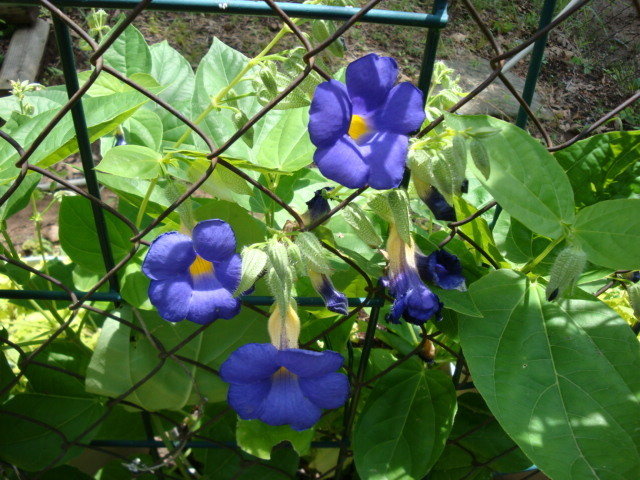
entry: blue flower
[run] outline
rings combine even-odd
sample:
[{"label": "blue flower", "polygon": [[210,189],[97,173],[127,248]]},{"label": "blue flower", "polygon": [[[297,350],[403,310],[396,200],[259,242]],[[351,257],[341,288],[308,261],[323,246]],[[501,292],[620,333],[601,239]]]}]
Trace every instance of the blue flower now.
[{"label": "blue flower", "polygon": [[417,194],[433,214],[436,220],[451,221],[456,221],[455,209],[450,205],[447,202],[443,195],[434,187],[414,177],[413,179]]},{"label": "blue flower", "polygon": [[462,273],[462,266],[458,257],[444,250],[438,250],[426,256],[417,252],[416,257],[417,266],[421,279],[425,282],[431,282],[444,289],[465,289],[465,279]]},{"label": "blue flower", "polygon": [[141,269],[151,280],[148,292],[150,301],[156,308],[160,316],[166,320],[176,322],[185,319],[200,324],[208,324],[219,318],[230,319],[240,312],[240,300],[232,296],[239,284],[241,273],[241,258],[236,252],[236,242],[233,230],[226,222],[216,219],[199,222],[193,230],[193,238],[175,231],[162,234],[152,242]]},{"label": "blue flower", "polygon": [[384,284],[395,298],[388,319],[394,323],[398,323],[401,316],[408,322],[418,325],[425,323],[428,319],[434,316],[438,317],[442,308],[442,304],[439,299],[421,280],[417,269],[415,257],[415,247],[404,242],[399,236],[395,225],[391,225],[387,247],[389,259],[388,277],[384,280]]},{"label": "blue flower", "polygon": [[234,351],[222,365],[220,369],[220,377],[230,385],[228,393],[228,403],[242,419],[258,419],[272,426],[289,425],[295,430],[304,430],[313,426],[319,419],[323,409],[337,409],[345,403],[349,392],[349,384],[346,375],[337,372],[343,362],[343,356],[333,351],[318,352],[292,348],[278,350],[273,345],[253,343],[245,345]]},{"label": "blue flower", "polygon": [[324,176],[349,188],[359,188],[368,185],[376,189],[388,189],[397,187],[402,180],[408,151],[408,134],[420,128],[425,118],[422,92],[407,81],[394,86],[398,75],[397,62],[392,58],[369,54],[351,63],[346,69],[346,85],[336,80],[325,81],[317,87],[310,108],[309,132],[312,143],[317,147],[314,157],[314,161]]},{"label": "blue flower", "polygon": [[306,202],[308,209],[306,215],[309,221],[313,222],[319,219],[325,215],[330,211],[330,206],[328,201],[324,194],[327,190],[328,191],[332,190],[332,187],[326,187],[315,191],[314,196],[310,200]]},{"label": "blue flower", "polygon": [[346,296],[335,288],[330,278],[326,275],[310,270],[308,271],[309,277],[313,286],[317,293],[321,295],[328,310],[345,316],[348,312],[348,301]]}]

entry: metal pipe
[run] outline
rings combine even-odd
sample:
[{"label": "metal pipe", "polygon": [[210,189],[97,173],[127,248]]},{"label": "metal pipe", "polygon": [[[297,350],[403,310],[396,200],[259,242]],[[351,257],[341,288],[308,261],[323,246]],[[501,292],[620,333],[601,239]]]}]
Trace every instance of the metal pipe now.
[{"label": "metal pipe", "polygon": [[[233,14],[267,16],[277,16],[276,12],[263,2],[244,0],[221,1],[217,0],[154,0],[146,10],[183,11],[224,14]],[[442,28],[446,26],[446,19],[430,14],[373,9],[365,14],[359,21],[370,23],[390,24],[426,28]],[[288,15],[294,18],[324,19],[331,20],[347,20],[359,11],[359,8],[277,2],[277,5]],[[56,0],[56,6],[63,7],[128,9],[135,8],[140,2],[136,0]],[[19,0],[11,3],[18,5],[39,5],[39,0]]]},{"label": "metal pipe", "polygon": [[[90,194],[99,199],[100,193],[95,171],[90,139],[88,133],[87,125],[82,104],[82,100],[78,100],[71,108],[71,112],[87,187]],[[71,39],[67,25],[61,20],[54,16],[53,21],[68,95],[70,99],[79,89],[79,85]],[[107,227],[103,210],[95,203],[91,202],[92,211],[106,271],[110,271],[115,266],[114,259],[109,240]],[[112,275],[109,279],[109,288],[115,292],[119,290],[117,275]]]}]

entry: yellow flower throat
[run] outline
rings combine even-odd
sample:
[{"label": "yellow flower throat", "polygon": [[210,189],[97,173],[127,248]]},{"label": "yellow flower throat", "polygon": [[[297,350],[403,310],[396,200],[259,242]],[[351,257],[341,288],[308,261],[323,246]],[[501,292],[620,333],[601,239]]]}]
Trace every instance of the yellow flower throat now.
[{"label": "yellow flower throat", "polygon": [[189,268],[189,272],[192,278],[199,277],[210,274],[214,274],[214,267],[212,263],[204,259],[198,255],[196,255],[196,258],[190,266]]},{"label": "yellow flower throat", "polygon": [[348,131],[348,135],[355,140],[359,140],[363,135],[367,134],[370,130],[365,119],[359,115],[352,115]]}]

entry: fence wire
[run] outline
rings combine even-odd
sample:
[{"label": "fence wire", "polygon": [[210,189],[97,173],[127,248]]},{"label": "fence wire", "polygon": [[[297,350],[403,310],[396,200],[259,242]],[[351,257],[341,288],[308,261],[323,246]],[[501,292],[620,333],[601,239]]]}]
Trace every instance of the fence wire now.
[{"label": "fence wire", "polygon": [[[110,398],[103,414],[77,436],[68,439],[58,428],[43,421],[3,409],[1,413],[38,425],[59,437],[63,447],[56,458],[37,473],[19,472],[15,466],[5,465],[5,472],[13,472],[17,478],[39,478],[59,462],[73,446],[107,454],[121,461],[134,476],[146,473],[161,478],[176,478],[164,470],[188,449],[202,446],[226,449],[237,455],[243,470],[259,462],[246,459],[237,446],[219,441],[206,434],[230,409],[225,409],[195,428],[160,412],[148,412],[126,399],[152,377],[171,359],[182,365],[193,365],[211,375],[219,374],[212,367],[181,355],[180,350],[205,331],[210,325],[203,325],[172,348],[168,348],[151,333],[142,316],[134,312],[139,325],[89,303],[105,283],[117,291],[117,275],[143,246],[150,245],[143,238],[197,191],[220,164],[254,187],[288,213],[300,231],[310,231],[321,225],[365,191],[367,187],[355,191],[318,220],[307,223],[297,211],[275,193],[220,156],[313,72],[328,80],[331,76],[316,63],[317,56],[383,0],[371,0],[346,21],[324,42],[314,46],[282,7],[271,0],[263,1],[282,22],[287,25],[305,50],[305,68],[293,81],[221,145],[216,145],[210,137],[186,116],[153,93],[103,62],[103,55],[116,39],[150,4],[151,0],[140,1],[100,45],[79,25],[50,0],[40,0],[40,4],[52,15],[60,49],[71,48],[68,28],[92,48],[90,61],[94,68],[87,80],[81,85],[74,86],[72,79],[77,79],[73,66],[67,65],[66,78],[70,99],[30,145],[22,145],[0,129],[0,137],[14,148],[20,157],[16,165],[20,170],[18,176],[0,200],[0,206],[5,204],[30,172],[35,172],[89,200],[97,217],[104,217],[105,212],[114,216],[131,230],[130,251],[116,263],[108,254],[105,258],[108,270],[91,289],[80,294],[56,278],[16,258],[0,254],[0,259],[42,279],[65,292],[70,313],[53,333],[30,353],[8,338],[0,338],[6,347],[15,351],[19,358],[19,372],[0,392],[0,396],[12,390],[20,382],[29,364],[44,367],[85,381],[78,373],[38,361],[37,356],[57,338],[67,331],[81,309],[117,321],[146,338],[158,352],[158,362],[147,374],[118,397]],[[139,229],[124,215],[100,198],[100,190],[87,191],[49,170],[30,163],[30,158],[64,116],[70,112],[76,116],[81,108],[79,102],[102,72],[110,74],[144,95],[178,119],[205,142],[209,150],[210,164],[202,176],[145,228]],[[576,25],[585,22],[591,24],[596,16],[602,19],[602,28],[608,28],[606,37],[613,43],[622,43],[632,51],[637,51],[638,33],[628,34],[617,28],[621,18],[640,19],[640,6],[637,0],[612,2],[612,10],[587,8],[590,0],[575,1],[570,8],[510,51],[502,50],[470,0],[461,1],[494,51],[491,74],[449,110],[455,112],[494,82],[501,81],[519,103],[550,151],[558,151],[587,136],[608,120],[640,98],[640,90],[566,142],[555,146],[542,122],[535,116],[522,96],[502,73],[504,63],[569,19]],[[418,357],[425,361],[432,361],[424,355],[426,345],[434,345],[446,351],[457,360],[453,380],[458,391],[473,387],[463,355],[442,341],[440,332],[428,333],[423,325],[420,344],[383,371],[365,381],[368,354],[375,338],[380,305],[388,297],[359,265],[334,247],[324,242],[323,247],[350,266],[367,283],[367,297],[331,326],[304,344],[303,348],[313,348],[315,342],[350,319],[356,318],[367,323],[362,356],[358,366],[349,361],[347,368],[352,385],[352,395],[347,407],[342,435],[316,447],[328,446],[340,449],[338,465],[318,478],[343,477],[345,463],[351,454],[348,441],[355,417],[361,391],[411,358]],[[154,465],[141,464],[111,448],[112,444],[102,439],[87,442],[83,440],[106,420],[117,404],[140,411],[148,437],[146,441],[133,441],[131,445],[149,447]],[[471,216],[448,223],[449,235],[441,242],[440,248],[457,237],[479,252],[490,266],[498,268],[496,260],[459,228],[496,207],[496,202],[490,202]],[[490,419],[480,426],[447,441],[472,455],[473,468],[461,478],[472,477],[479,468],[491,468],[493,462],[512,451],[515,446],[482,462],[459,442],[495,419]],[[154,416],[172,426],[172,442],[166,445],[156,439],[150,421]],[[80,150],[88,148],[91,155],[88,137],[75,116]],[[441,116],[416,135],[421,138],[443,121]],[[268,313],[251,302],[244,301],[243,305],[266,317]],[[290,479],[290,473],[275,466],[260,464]],[[206,399],[200,394],[200,401],[194,408],[194,412],[204,408]],[[601,294],[616,283],[611,282],[595,294]],[[85,175],[91,175],[93,165],[85,165]],[[195,381],[194,375],[185,366],[185,373]],[[367,315],[364,309],[370,307],[372,312]],[[625,61],[638,61],[637,56]]]}]

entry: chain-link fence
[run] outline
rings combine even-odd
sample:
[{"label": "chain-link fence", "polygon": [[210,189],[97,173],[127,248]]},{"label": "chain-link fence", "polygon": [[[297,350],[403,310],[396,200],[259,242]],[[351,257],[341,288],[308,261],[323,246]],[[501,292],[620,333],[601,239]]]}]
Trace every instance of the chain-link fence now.
[{"label": "chain-link fence", "polygon": [[[27,370],[35,366],[82,381],[75,372],[38,360],[39,355],[55,340],[65,335],[81,310],[122,323],[147,340],[158,352],[157,364],[122,394],[107,401],[104,409],[88,425],[69,438],[55,424],[29,414],[2,409],[0,414],[30,423],[60,439],[60,451],[36,473],[25,473],[10,465],[2,466],[5,477],[40,478],[77,448],[101,452],[120,460],[134,476],[147,474],[162,478],[176,478],[164,470],[190,449],[208,448],[226,450],[236,454],[243,470],[249,471],[258,461],[247,458],[235,444],[213,438],[207,433],[226,412],[222,410],[204,422],[195,423],[160,412],[147,412],[128,399],[170,360],[186,366],[193,365],[202,374],[215,376],[218,372],[210,366],[181,354],[184,348],[207,330],[208,325],[201,326],[170,348],[153,335],[140,314],[133,323],[114,312],[123,305],[117,273],[126,267],[139,251],[150,244],[142,239],[193,195],[220,164],[287,212],[299,231],[315,230],[362,193],[367,187],[355,191],[316,221],[309,221],[273,191],[221,156],[262,118],[281,102],[313,72],[325,79],[332,78],[316,61],[316,57],[357,22],[403,25],[407,28],[428,29],[419,85],[424,92],[428,91],[436,56],[440,29],[447,25],[447,1],[436,0],[431,14],[383,11],[374,9],[383,1],[373,0],[361,8],[279,3],[270,0],[219,2],[164,0],[57,1],[21,2],[39,4],[50,13],[54,24],[69,100],[34,139],[23,145],[0,129],[0,135],[19,155],[17,176],[0,199],[0,207],[8,202],[30,172],[35,172],[90,201],[106,272],[91,288],[84,292],[75,291],[53,275],[36,269],[14,256],[2,254],[0,259],[49,283],[54,289],[30,290],[3,290],[0,295],[5,298],[68,301],[68,317],[60,320],[60,327],[33,350],[25,349],[9,338],[2,338],[5,348],[15,350],[19,358],[17,375],[3,386],[0,397],[21,384]],[[144,9],[162,9],[220,14],[268,15],[277,17],[290,29],[306,51],[304,70],[222,144],[218,145],[194,122],[155,93],[103,62],[103,54]],[[169,207],[141,229],[103,198],[94,169],[92,148],[82,104],[83,97],[101,74],[109,74],[145,96],[185,125],[208,146],[210,163],[201,177],[190,185]],[[524,128],[529,120],[550,151],[558,151],[582,139],[640,98],[637,92],[565,143],[554,145],[543,124],[529,109],[542,60],[547,33],[567,21],[591,23],[597,16],[603,29],[615,28],[605,34],[609,41],[623,43],[626,48],[637,52],[637,33],[628,35],[612,26],[620,16],[638,18],[638,2],[622,2],[604,11],[588,10],[589,0],[571,2],[556,18],[552,16],[556,1],[546,0],[541,13],[539,31],[510,51],[502,51],[470,0],[462,0],[464,5],[496,53],[490,62],[492,73],[449,111],[455,112],[494,82],[502,81],[522,107],[516,124]],[[366,283],[367,297],[349,299],[350,310],[348,314],[306,342],[303,347],[312,349],[317,341],[354,318],[367,323],[359,359],[350,358],[347,365],[352,387],[351,396],[346,408],[342,438],[314,443],[314,447],[339,449],[337,465],[319,478],[343,478],[345,465],[350,455],[349,439],[363,389],[413,357],[429,360],[424,352],[430,344],[446,350],[457,360],[452,376],[457,390],[469,389],[469,373],[463,356],[440,339],[440,332],[428,333],[424,327],[419,345],[375,376],[366,378],[368,358],[376,337],[380,308],[387,299],[383,289],[357,263],[326,241],[324,247],[351,267]],[[30,159],[64,116],[71,112],[87,187],[83,189],[47,168],[31,163]],[[100,45],[70,17],[66,8],[76,6],[131,9]],[[119,404],[138,412],[147,437],[124,439],[94,438],[94,434]],[[493,201],[470,216],[448,223],[449,235],[441,242],[440,248],[457,237],[477,251],[488,264],[498,268],[496,260],[460,228],[499,206]],[[344,22],[324,41],[315,46],[292,19],[297,17],[330,19]],[[524,92],[517,91],[502,72],[506,64],[529,48],[533,50]],[[129,253],[116,261],[108,240],[106,214],[130,228]],[[90,61],[94,68],[81,83],[76,74],[71,32],[91,47]],[[267,318],[268,313],[259,307],[271,305],[272,298],[244,296],[243,306]],[[475,460],[472,468],[460,478],[472,478],[479,468],[487,467],[517,447],[512,447],[490,458]],[[125,448],[149,448],[153,463],[136,462]],[[162,441],[153,420],[160,420],[170,433],[170,441]],[[297,298],[300,307],[322,305],[317,298]],[[443,121],[441,116],[416,135],[421,138]],[[448,441],[464,450],[462,443],[470,431]],[[265,467],[285,478],[290,478],[290,473],[272,465]],[[206,399],[200,398],[191,414],[205,407]],[[111,302],[113,307],[99,308],[93,302]],[[625,60],[637,63],[637,55]],[[107,284],[108,292],[100,291]]]}]

